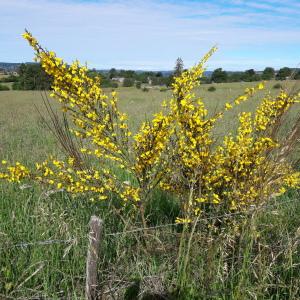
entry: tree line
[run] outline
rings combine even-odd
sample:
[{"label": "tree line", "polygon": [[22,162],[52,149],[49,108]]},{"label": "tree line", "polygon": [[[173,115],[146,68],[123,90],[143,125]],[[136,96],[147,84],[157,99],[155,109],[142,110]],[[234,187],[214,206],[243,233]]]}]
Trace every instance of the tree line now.
[{"label": "tree line", "polygon": [[[93,69],[88,71],[90,76],[100,76],[102,87],[107,87],[116,88],[120,86],[129,87],[135,86],[138,89],[144,86],[164,86],[168,87],[172,84],[174,77],[179,75],[185,70],[183,62],[181,58],[177,58],[175,65],[174,70],[169,72],[163,72],[124,70],[118,70],[114,68],[107,71],[101,71]],[[278,80],[285,80],[290,78],[295,79],[300,79],[300,70],[296,70],[286,67],[282,68],[276,72],[274,68],[270,67],[266,67],[262,72],[256,72],[254,69],[250,69],[243,72],[228,72],[220,68],[215,69],[210,75],[206,75],[201,79],[202,83],[214,83],[237,82],[245,81],[246,82],[277,79]],[[52,81],[51,77],[45,73],[40,64],[34,63],[21,64],[18,70],[19,76],[11,76],[1,79],[0,82],[13,82],[13,89],[18,90],[47,90],[51,89]]]},{"label": "tree line", "polygon": [[295,79],[300,79],[300,70],[294,70],[287,67],[280,68],[277,73],[274,68],[270,67],[266,67],[262,72],[257,72],[253,69],[250,69],[243,72],[227,72],[220,68],[215,69],[212,73],[210,77],[203,78],[206,83],[213,83],[213,82],[217,83],[226,82],[242,82],[240,81],[248,82],[264,80],[270,80],[274,79],[278,80]]}]

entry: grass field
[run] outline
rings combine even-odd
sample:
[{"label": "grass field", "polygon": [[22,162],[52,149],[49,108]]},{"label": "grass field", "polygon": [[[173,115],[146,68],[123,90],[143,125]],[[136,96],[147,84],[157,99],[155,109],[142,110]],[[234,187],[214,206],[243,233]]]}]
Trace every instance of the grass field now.
[{"label": "grass field", "polygon": [[[186,292],[179,297],[175,295],[175,287],[180,275],[176,272],[179,228],[167,227],[151,231],[148,236],[148,242],[151,247],[145,245],[140,237],[141,233],[106,236],[101,249],[101,261],[99,265],[100,282],[106,299],[205,299],[300,299],[300,209],[299,194],[292,190],[286,196],[270,203],[270,207],[244,223],[238,238],[233,239],[230,231],[216,233],[211,232],[208,238],[204,238],[205,222],[201,223],[191,248],[192,260],[186,276]],[[0,182],[0,299],[84,299],[85,270],[88,224],[91,214],[99,215],[105,220],[105,233],[122,232],[131,229],[131,224],[122,220],[112,202],[92,203],[83,198],[73,199],[63,192],[48,196],[40,187],[33,186],[22,189],[17,185],[10,185]],[[43,122],[37,108],[45,115],[41,93],[37,91],[2,91],[0,95],[0,159],[25,162],[29,166],[46,158],[51,154],[61,155],[61,151],[55,139]],[[128,113],[131,126],[134,132],[143,120],[158,111],[162,101],[171,96],[171,91],[161,92],[157,89],[150,89],[148,93],[132,88],[120,88],[120,109]],[[213,92],[206,91],[210,85],[204,85],[195,92],[204,98],[208,109],[212,112],[243,92],[252,83],[233,83],[231,84],[216,84],[217,91]],[[149,210],[153,224],[173,223],[176,215],[177,208],[171,196],[158,191],[154,194],[156,206]],[[232,118],[234,111],[227,114],[224,121],[225,126],[217,129],[216,135],[221,135],[235,129],[236,120]],[[252,111],[265,92],[264,90],[239,108],[243,111]],[[288,89],[300,89],[300,82],[294,81],[285,83]],[[268,82],[267,87],[273,94],[279,91],[272,88],[275,82]],[[166,298],[151,298],[150,294],[155,292]],[[289,118],[291,122],[299,111],[292,111]],[[39,244],[35,242],[53,240],[52,244]],[[140,298],[136,296],[135,290],[139,290]]]}]

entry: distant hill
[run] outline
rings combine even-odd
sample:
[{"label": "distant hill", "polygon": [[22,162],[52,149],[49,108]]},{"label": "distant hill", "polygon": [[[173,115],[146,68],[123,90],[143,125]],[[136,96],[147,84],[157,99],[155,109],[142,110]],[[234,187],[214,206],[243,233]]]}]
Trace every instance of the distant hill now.
[{"label": "distant hill", "polygon": [[10,72],[17,71],[17,70],[21,64],[22,63],[12,63],[0,62],[0,69],[2,69],[7,72]]}]

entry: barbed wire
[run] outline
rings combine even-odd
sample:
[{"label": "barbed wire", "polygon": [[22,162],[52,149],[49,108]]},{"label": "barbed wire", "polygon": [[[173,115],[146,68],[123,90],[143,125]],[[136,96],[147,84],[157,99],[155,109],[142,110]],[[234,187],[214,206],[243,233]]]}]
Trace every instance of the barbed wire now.
[{"label": "barbed wire", "polygon": [[[75,239],[62,240],[58,239],[46,240],[42,241],[30,242],[24,242],[16,244],[15,244],[8,248],[20,247],[21,248],[25,248],[29,246],[42,245],[58,244],[62,244],[62,243],[66,244],[77,241],[76,237]],[[7,249],[7,247],[2,247],[1,250],[3,249]]]},{"label": "barbed wire", "polygon": [[[262,206],[258,208],[254,208],[248,212],[247,213],[243,212],[238,212],[230,213],[214,216],[202,218],[197,221],[196,224],[201,222],[204,221],[218,219],[239,215],[248,215],[254,212],[254,211],[258,211],[263,209],[272,208],[276,207],[278,205],[299,201],[299,199],[294,199],[292,200],[286,201],[279,203],[278,203],[271,205]],[[160,228],[176,226],[183,225],[183,223],[168,223],[170,224],[165,224],[154,226],[143,228],[138,228],[126,231],[117,232],[113,233],[107,233],[104,235],[109,236],[114,236],[131,233],[142,231],[153,230]]]},{"label": "barbed wire", "polygon": [[[253,212],[263,210],[263,209],[274,208],[280,205],[295,202],[300,200],[298,199],[295,199],[286,201],[278,202],[271,205],[262,206],[258,208],[254,208],[247,213],[243,212],[236,212],[230,213],[214,216],[203,218],[197,220],[196,224],[204,221],[224,218],[239,215],[252,214]],[[29,246],[35,246],[57,244],[68,244],[77,241],[79,237],[82,238],[83,237],[87,238],[88,234],[67,240],[57,239],[51,239],[42,241],[30,242],[24,242],[12,245],[12,246],[8,248],[25,248]],[[176,226],[183,225],[183,223],[169,223],[155,226],[145,227],[136,228],[131,230],[108,233],[105,233],[105,236],[116,236],[145,231],[155,230],[157,229]],[[9,247],[1,247],[0,249],[6,249]]]}]

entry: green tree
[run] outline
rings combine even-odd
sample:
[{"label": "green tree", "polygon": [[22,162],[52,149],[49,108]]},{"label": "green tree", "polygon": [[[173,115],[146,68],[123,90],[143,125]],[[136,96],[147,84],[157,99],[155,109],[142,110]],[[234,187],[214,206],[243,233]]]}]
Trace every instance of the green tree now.
[{"label": "green tree", "polygon": [[95,69],[90,69],[92,70],[88,70],[87,74],[89,74],[87,75],[93,78],[100,75],[102,76],[102,74],[101,74]]},{"label": "green tree", "polygon": [[295,72],[294,79],[299,80],[300,78],[300,70],[299,70]]},{"label": "green tree", "polygon": [[261,77],[257,74],[256,73],[254,69],[249,69],[245,71],[242,77],[243,77],[243,80],[248,82],[257,81],[261,80]]},{"label": "green tree", "polygon": [[153,76],[155,77],[151,77],[151,85],[155,86],[160,85],[164,85],[165,83],[165,81],[163,77],[159,77]]},{"label": "green tree", "polygon": [[284,68],[281,68],[278,72],[276,76],[276,79],[281,80],[286,80],[288,76],[289,77],[292,73],[292,70],[291,69],[287,67],[282,67]]},{"label": "green tree", "polygon": [[19,76],[17,80],[14,84],[13,87],[14,89],[27,90],[47,90],[51,89],[52,81],[51,77],[45,73],[40,64],[21,64],[19,68]]},{"label": "green tree", "polygon": [[184,64],[182,58],[180,57],[178,57],[176,61],[174,70],[173,75],[176,77],[180,76],[183,71]]},{"label": "green tree", "polygon": [[202,76],[201,81],[202,84],[205,84],[210,83],[210,78],[206,76]]},{"label": "green tree", "polygon": [[233,72],[229,74],[228,77],[228,82],[239,82],[243,80],[243,77],[244,73],[242,72]]},{"label": "green tree", "polygon": [[211,81],[216,83],[227,82],[228,76],[227,72],[222,70],[222,68],[218,68],[214,70],[211,76]]},{"label": "green tree", "polygon": [[166,77],[163,77],[164,84],[168,87],[170,87],[172,85],[173,79],[172,75],[170,75]]},{"label": "green tree", "polygon": [[270,67],[266,67],[263,72],[262,77],[263,80],[270,80],[274,78],[275,76],[275,72],[274,68]]},{"label": "green tree", "polygon": [[14,75],[10,75],[7,77],[0,78],[0,82],[16,82],[18,79],[18,77]]},{"label": "green tree", "polygon": [[120,70],[119,75],[120,77],[131,78],[136,78],[137,76],[135,71],[131,70]]},{"label": "green tree", "polygon": [[118,76],[117,70],[115,68],[111,68],[108,74],[108,77],[111,79]]}]

